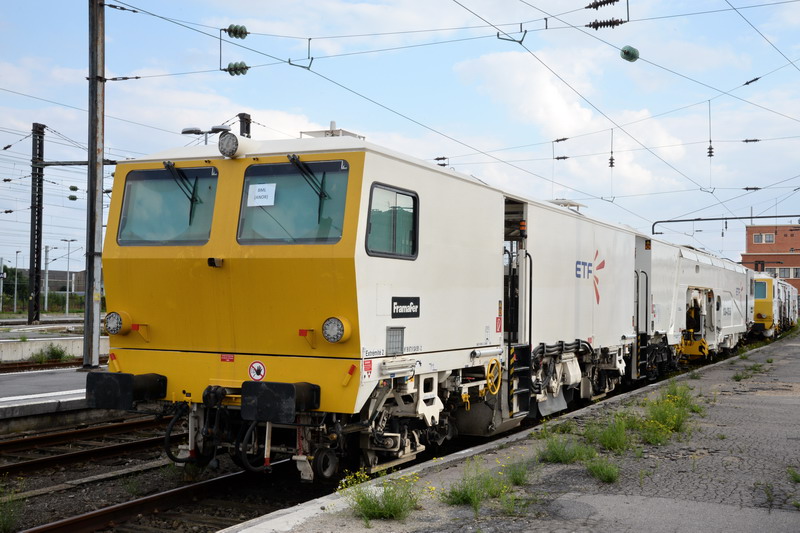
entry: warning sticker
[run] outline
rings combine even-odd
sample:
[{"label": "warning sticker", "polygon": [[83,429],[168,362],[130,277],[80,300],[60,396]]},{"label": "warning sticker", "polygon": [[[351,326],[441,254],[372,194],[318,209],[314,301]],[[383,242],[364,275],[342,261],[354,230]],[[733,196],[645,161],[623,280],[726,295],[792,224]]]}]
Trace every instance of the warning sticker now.
[{"label": "warning sticker", "polygon": [[220,354],[220,361],[223,362],[234,362],[235,358],[234,354]]},{"label": "warning sticker", "polygon": [[265,365],[260,361],[253,361],[250,365],[248,370],[250,378],[254,381],[260,381],[264,379],[266,372]]},{"label": "warning sticker", "polygon": [[500,333],[502,330],[502,317],[499,317],[499,315],[496,319],[496,333]]},{"label": "warning sticker", "polygon": [[370,359],[363,361],[363,366],[366,377],[370,377],[371,376],[373,361]]}]

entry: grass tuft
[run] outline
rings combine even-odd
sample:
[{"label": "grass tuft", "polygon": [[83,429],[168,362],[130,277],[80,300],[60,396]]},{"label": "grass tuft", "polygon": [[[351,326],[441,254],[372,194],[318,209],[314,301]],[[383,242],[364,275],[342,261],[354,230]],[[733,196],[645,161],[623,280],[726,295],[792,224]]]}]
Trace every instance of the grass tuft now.
[{"label": "grass tuft", "polygon": [[12,498],[18,491],[6,488],[7,475],[3,475],[0,479],[0,533],[11,533],[18,530],[17,525],[19,518],[21,518],[24,505],[24,501],[20,500],[16,500]]},{"label": "grass tuft", "polygon": [[58,346],[50,342],[46,347],[35,352],[31,356],[29,360],[34,363],[57,362],[66,361],[72,358],[62,346]]},{"label": "grass tuft", "polygon": [[605,483],[615,483],[619,478],[620,470],[618,466],[605,458],[597,457],[586,462],[586,466],[589,473],[594,477]]},{"label": "grass tuft", "polygon": [[521,486],[527,484],[531,471],[536,465],[535,461],[529,460],[525,460],[510,464],[504,468],[503,473],[507,480],[514,486]]},{"label": "grass tuft", "polygon": [[501,477],[496,476],[482,468],[474,461],[468,461],[465,466],[462,478],[443,491],[441,500],[450,505],[469,505],[474,512],[477,519],[481,503],[488,498],[496,498],[510,491],[510,488]]},{"label": "grass tuft", "polygon": [[616,416],[605,423],[594,423],[589,425],[583,435],[589,443],[598,444],[610,451],[620,454],[626,451],[631,446],[630,437],[627,430],[627,416]]},{"label": "grass tuft", "polygon": [[544,462],[553,463],[570,464],[595,457],[597,453],[593,447],[575,441],[562,436],[553,436],[546,441],[545,447],[539,454],[539,459]]},{"label": "grass tuft", "polygon": [[375,519],[392,520],[404,520],[418,505],[419,497],[415,485],[417,478],[413,476],[404,476],[396,479],[386,480],[378,486],[367,486],[362,483],[370,478],[366,473],[360,471],[349,475],[340,482],[338,491],[344,496],[355,515],[363,519],[366,526],[370,528],[370,521]]}]

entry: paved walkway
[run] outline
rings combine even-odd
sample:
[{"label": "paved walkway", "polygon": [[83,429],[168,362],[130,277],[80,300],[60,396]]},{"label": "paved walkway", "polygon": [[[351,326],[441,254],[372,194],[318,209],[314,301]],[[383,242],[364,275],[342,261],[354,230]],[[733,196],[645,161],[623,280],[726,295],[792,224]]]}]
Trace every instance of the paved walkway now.
[{"label": "paved walkway", "polygon": [[[480,464],[487,470],[500,470],[500,465],[535,457],[545,441],[529,437],[529,432],[467,451],[451,459],[434,461],[414,468],[421,505],[404,522],[373,520],[368,529],[337,494],[225,530],[258,532],[287,531],[302,533],[329,532],[367,533],[388,532],[629,532],[796,532],[800,531],[800,484],[792,480],[788,469],[800,472],[800,338],[797,334],[739,357],[697,370],[679,379],[689,386],[705,413],[693,416],[690,432],[662,446],[644,445],[620,455],[606,456],[621,467],[620,481],[607,485],[588,475],[585,465],[535,464],[527,484],[513,493],[519,504],[513,513],[506,512],[500,499],[484,501],[477,514],[468,506],[448,506],[437,495],[463,477],[465,466]],[[550,428],[573,419],[578,427],[617,411],[635,409],[645,396],[656,397],[663,383],[589,407],[550,424]]]}]

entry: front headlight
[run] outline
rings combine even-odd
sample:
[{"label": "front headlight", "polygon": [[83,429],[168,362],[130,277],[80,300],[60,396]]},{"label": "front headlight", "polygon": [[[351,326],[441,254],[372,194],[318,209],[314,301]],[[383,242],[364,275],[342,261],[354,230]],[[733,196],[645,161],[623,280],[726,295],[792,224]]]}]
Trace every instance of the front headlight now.
[{"label": "front headlight", "polygon": [[131,328],[131,320],[128,314],[123,312],[108,312],[105,318],[105,328],[108,333],[112,335],[123,335],[128,333]]},{"label": "front headlight", "polygon": [[345,342],[349,339],[351,331],[350,324],[346,319],[342,319],[338,317],[330,317],[324,321],[322,328],[322,334],[326,341],[333,343]]}]

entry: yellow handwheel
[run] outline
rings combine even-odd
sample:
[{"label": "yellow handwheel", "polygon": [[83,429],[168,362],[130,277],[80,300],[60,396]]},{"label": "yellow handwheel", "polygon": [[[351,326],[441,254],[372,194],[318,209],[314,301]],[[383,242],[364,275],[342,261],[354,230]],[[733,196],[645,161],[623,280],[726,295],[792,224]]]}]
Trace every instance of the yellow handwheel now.
[{"label": "yellow handwheel", "polygon": [[486,375],[487,387],[490,393],[494,395],[499,391],[501,383],[501,366],[499,360],[495,358],[490,361],[486,368]]}]

